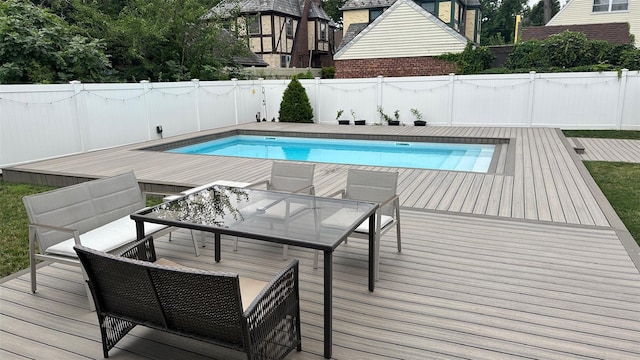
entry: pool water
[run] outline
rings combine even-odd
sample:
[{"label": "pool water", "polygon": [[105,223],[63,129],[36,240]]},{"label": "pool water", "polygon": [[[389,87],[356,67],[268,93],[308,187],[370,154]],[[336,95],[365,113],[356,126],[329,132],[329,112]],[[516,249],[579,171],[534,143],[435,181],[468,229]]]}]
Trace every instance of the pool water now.
[{"label": "pool water", "polygon": [[187,154],[193,154],[271,159],[374,166],[482,172],[487,172],[493,156],[495,145],[479,144],[404,142],[361,140],[350,140],[317,138],[281,137],[239,135],[169,150],[168,152]]}]

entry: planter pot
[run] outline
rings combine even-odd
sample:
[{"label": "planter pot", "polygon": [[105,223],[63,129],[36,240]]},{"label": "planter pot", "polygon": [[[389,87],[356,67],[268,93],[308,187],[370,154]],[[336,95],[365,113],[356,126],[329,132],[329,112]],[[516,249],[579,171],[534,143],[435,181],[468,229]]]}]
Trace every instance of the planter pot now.
[{"label": "planter pot", "polygon": [[400,121],[399,121],[391,120],[393,121],[388,121],[388,125],[391,126],[398,126],[400,125]]},{"label": "planter pot", "polygon": [[418,120],[414,121],[414,126],[426,126],[426,121],[422,120]]},{"label": "planter pot", "polygon": [[338,120],[339,125],[349,125],[350,123],[350,121],[348,120]]},{"label": "planter pot", "polygon": [[356,120],[354,121],[355,125],[364,125],[366,124],[366,120]]}]

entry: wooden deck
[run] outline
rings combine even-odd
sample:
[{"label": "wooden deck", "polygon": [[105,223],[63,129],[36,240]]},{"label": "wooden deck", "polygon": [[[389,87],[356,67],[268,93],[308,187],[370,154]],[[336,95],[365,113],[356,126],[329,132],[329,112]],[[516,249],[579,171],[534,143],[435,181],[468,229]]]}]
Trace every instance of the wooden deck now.
[{"label": "wooden deck", "polygon": [[[403,253],[396,253],[392,231],[382,238],[380,279],[373,294],[367,291],[366,243],[355,239],[339,247],[334,256],[334,359],[494,359],[511,358],[566,359],[640,359],[640,250],[588,175],[577,154],[558,131],[550,129],[398,127],[311,126],[263,123],[241,126],[272,131],[344,133],[355,130],[370,135],[495,138],[511,139],[510,145],[492,174],[399,169],[400,179]],[[87,301],[77,268],[56,264],[40,267],[38,293],[29,294],[29,273],[18,274],[0,284],[0,357],[4,359],[46,358],[102,358],[96,315],[86,309]],[[218,179],[253,181],[268,177],[270,161],[170,154],[135,150],[140,144],[28,164],[3,170],[5,180],[70,183],[79,178],[107,176],[132,169],[147,188],[188,187]],[[284,264],[279,246],[246,240],[240,242],[238,252],[233,252],[231,239],[223,240],[222,262],[214,264],[210,237],[201,257],[195,257],[187,231],[177,231],[169,243],[166,236],[155,241],[160,255],[190,266],[236,272],[264,280]],[[209,345],[137,327],[109,356],[115,359],[227,359],[243,357]],[[291,354],[288,359],[321,359],[322,349],[322,269],[312,269],[312,251],[291,247],[289,255],[301,260],[301,292],[303,352]],[[344,186],[347,165],[316,164],[316,185],[319,196]],[[168,139],[154,141],[144,145],[163,143]]]},{"label": "wooden deck", "polygon": [[640,140],[610,139],[584,138],[577,138],[585,148],[585,152],[579,155],[582,160],[587,161],[608,161],[621,162],[640,163]]}]

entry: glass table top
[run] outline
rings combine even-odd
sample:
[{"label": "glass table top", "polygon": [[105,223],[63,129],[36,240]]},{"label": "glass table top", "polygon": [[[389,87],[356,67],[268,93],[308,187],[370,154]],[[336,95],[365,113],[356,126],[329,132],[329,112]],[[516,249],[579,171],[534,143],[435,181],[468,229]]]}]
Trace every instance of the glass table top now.
[{"label": "glass table top", "polygon": [[334,249],[360,224],[375,212],[378,205],[374,203],[336,198],[330,198],[253,189],[229,187],[216,185],[202,190],[133,214],[131,219],[181,227],[241,236],[281,243],[325,250]]}]

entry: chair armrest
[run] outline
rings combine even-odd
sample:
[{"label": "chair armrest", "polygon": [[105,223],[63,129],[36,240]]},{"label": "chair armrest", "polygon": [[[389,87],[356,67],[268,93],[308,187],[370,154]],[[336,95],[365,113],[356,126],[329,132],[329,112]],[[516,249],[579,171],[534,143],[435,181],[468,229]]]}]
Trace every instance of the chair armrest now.
[{"label": "chair armrest", "polygon": [[298,270],[299,264],[298,260],[293,260],[270,281],[244,312],[243,316],[247,322],[251,346],[255,348],[264,348],[263,343],[275,337],[274,333],[282,333],[286,332],[290,335],[282,338],[297,338],[299,344],[299,291]]},{"label": "chair armrest", "polygon": [[79,234],[79,232],[77,229],[61,227],[59,226],[44,224],[32,223],[28,226],[35,228],[42,228],[59,231],[62,232],[66,232],[73,236],[74,238],[75,244],[77,244],[81,245]]},{"label": "chair armrest", "polygon": [[315,194],[315,188],[313,184],[312,184],[296,190],[291,192],[294,193],[299,193],[305,191],[310,190],[309,193],[310,194],[312,195]]},{"label": "chair armrest", "polygon": [[383,202],[379,204],[380,209],[381,208],[389,204],[399,198],[399,196],[398,195],[394,195]]},{"label": "chair armrest", "polygon": [[132,244],[119,253],[118,256],[132,259],[153,262],[157,261],[154,244],[152,236],[148,236]]},{"label": "chair armrest", "polygon": [[340,189],[342,190],[339,190],[333,193],[326,195],[324,196],[327,197],[334,197],[340,194],[342,194],[343,197],[346,192],[345,189]]},{"label": "chair armrest", "polygon": [[263,180],[249,184],[247,187],[248,188],[252,188],[257,186],[260,185],[266,184],[268,187],[268,185],[270,182],[270,180],[266,179],[268,180]]}]

